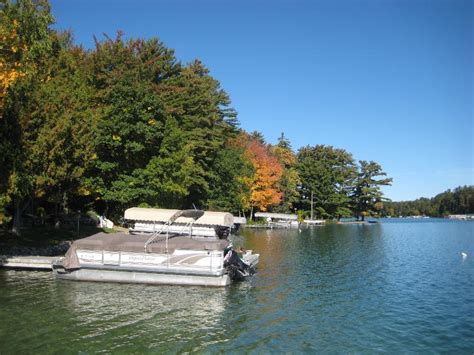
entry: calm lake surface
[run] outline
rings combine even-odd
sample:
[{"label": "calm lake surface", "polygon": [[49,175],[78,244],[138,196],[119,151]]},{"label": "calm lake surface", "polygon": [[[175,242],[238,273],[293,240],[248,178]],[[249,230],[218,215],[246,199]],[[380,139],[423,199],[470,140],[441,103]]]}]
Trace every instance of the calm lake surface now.
[{"label": "calm lake surface", "polygon": [[[222,289],[191,287],[132,285],[58,281],[46,272],[0,270],[0,353],[82,353],[247,352],[263,353],[274,352],[376,353],[381,352],[433,352],[473,354],[474,350],[474,223],[442,220],[391,220],[371,225],[331,225],[301,230],[244,230],[233,241],[262,254],[258,272],[250,281]],[[464,260],[459,253],[463,251],[469,255]]]}]

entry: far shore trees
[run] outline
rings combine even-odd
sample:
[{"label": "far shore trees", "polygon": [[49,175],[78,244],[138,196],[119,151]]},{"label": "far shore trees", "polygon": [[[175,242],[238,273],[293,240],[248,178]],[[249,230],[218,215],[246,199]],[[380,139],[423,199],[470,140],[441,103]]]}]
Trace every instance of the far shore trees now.
[{"label": "far shore trees", "polygon": [[444,217],[453,214],[474,214],[474,186],[461,186],[452,190],[448,190],[439,194],[432,198],[420,198],[413,201],[388,202],[384,203],[384,208],[382,212],[385,216],[421,216]]}]

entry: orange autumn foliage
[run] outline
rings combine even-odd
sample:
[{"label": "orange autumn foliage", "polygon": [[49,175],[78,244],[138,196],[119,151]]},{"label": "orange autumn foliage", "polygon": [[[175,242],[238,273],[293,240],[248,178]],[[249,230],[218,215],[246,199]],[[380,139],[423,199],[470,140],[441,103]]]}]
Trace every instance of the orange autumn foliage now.
[{"label": "orange autumn foliage", "polygon": [[250,190],[250,206],[266,212],[269,207],[279,204],[282,197],[282,192],[278,189],[279,182],[283,174],[283,167],[277,158],[270,150],[267,146],[256,140],[251,138],[248,134],[242,133],[239,141],[244,149],[244,155],[251,163],[255,169],[255,173],[252,179],[247,182]]}]

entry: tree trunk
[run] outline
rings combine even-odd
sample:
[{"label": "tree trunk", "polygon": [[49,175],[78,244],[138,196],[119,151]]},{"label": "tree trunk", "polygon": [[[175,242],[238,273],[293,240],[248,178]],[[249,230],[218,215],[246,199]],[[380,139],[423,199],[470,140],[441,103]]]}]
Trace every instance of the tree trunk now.
[{"label": "tree trunk", "polygon": [[19,199],[15,199],[14,202],[14,209],[13,226],[11,232],[17,236],[21,235],[20,229],[21,221],[21,205]]},{"label": "tree trunk", "polygon": [[20,226],[21,228],[21,216],[23,213],[29,206],[32,201],[31,199],[27,199],[25,204],[23,202],[24,200],[15,197],[14,202],[14,213],[13,224],[11,232],[16,235],[19,236],[21,235]]}]

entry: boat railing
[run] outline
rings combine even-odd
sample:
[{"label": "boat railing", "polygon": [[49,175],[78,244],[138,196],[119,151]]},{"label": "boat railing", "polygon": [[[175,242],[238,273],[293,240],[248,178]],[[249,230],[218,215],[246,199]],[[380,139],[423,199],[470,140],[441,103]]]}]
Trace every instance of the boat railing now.
[{"label": "boat railing", "polygon": [[[158,231],[153,232],[149,239],[145,242],[144,247],[146,253],[148,246],[148,245],[152,243],[154,241],[164,232],[165,228],[171,224],[168,223],[169,221],[162,225],[162,228]],[[167,227],[166,229],[166,239],[168,239],[169,233],[169,231]]]},{"label": "boat railing", "polygon": [[[169,226],[173,224],[175,220],[181,217],[191,218],[191,220],[185,224],[183,229],[185,230],[189,227],[189,237],[192,237],[192,227],[195,221],[201,217],[205,212],[198,210],[182,210],[175,213],[162,227],[159,231],[153,232],[149,239],[145,242],[144,246],[145,252],[147,252],[148,246],[156,240],[166,230],[165,240],[165,244],[166,252],[168,252],[168,241],[170,237],[169,230]],[[178,234],[174,233],[173,236]]]}]

